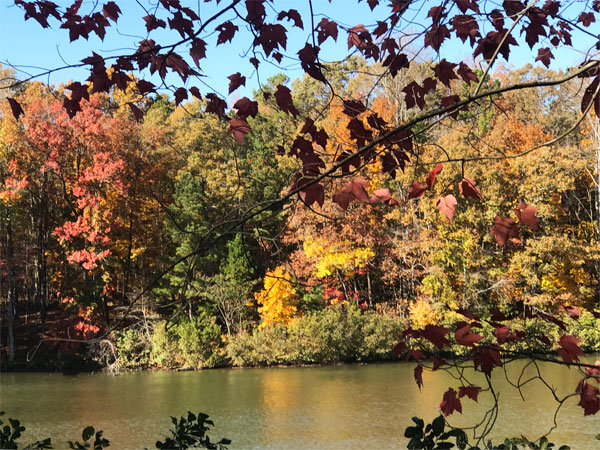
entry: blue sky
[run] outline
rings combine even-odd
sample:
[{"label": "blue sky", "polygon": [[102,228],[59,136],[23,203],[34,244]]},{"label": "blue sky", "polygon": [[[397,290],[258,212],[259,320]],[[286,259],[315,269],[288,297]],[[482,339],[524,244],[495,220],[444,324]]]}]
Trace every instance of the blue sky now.
[{"label": "blue sky", "polygon": [[[107,30],[105,42],[94,36],[87,41],[81,39],[69,44],[68,31],[55,28],[44,29],[34,20],[24,21],[22,10],[14,6],[12,0],[0,0],[0,63],[10,63],[18,67],[20,77],[69,64],[73,64],[90,55],[92,49],[104,55],[114,55],[133,50],[138,42],[146,36],[142,11],[134,0],[121,0],[117,1],[123,12],[117,26]],[[188,83],[188,87],[196,84],[203,93],[215,90],[227,98],[227,76],[238,71],[247,76],[246,88],[241,88],[233,94],[234,98],[248,94],[259,86],[256,75],[250,76],[254,68],[241,57],[250,45],[252,39],[247,35],[241,39],[234,39],[233,43],[215,47],[216,35],[208,33],[203,37],[208,43],[207,58],[202,61],[203,80],[210,88],[195,81]],[[357,5],[356,0],[338,0],[331,3],[325,0],[313,0],[316,12],[320,12],[347,26],[375,24],[376,19],[387,14],[387,6],[379,6],[372,14],[365,1]],[[302,72],[297,62],[283,60],[282,69],[263,61],[260,67],[260,81],[264,82],[268,77],[283,71],[292,79],[301,76]],[[339,59],[347,54],[346,33],[340,30],[337,45],[330,38],[322,47],[322,59],[327,60]],[[305,22],[304,31],[288,26],[289,33],[287,50],[292,57],[304,44],[310,24]],[[71,69],[54,73],[39,80],[56,84],[73,79],[85,79],[88,72],[84,69]],[[557,58],[552,67],[556,69],[579,63],[584,56],[576,51],[558,50],[554,52]],[[468,54],[469,49],[455,40],[442,46],[442,56],[450,60],[457,61]],[[276,2],[278,9],[296,8],[302,13],[307,11],[308,1],[292,0],[280,0]],[[528,47],[521,45],[516,54],[517,67],[533,60]],[[203,17],[209,17],[214,9],[212,4],[205,5],[202,1],[182,1],[197,10],[199,4]],[[171,32],[153,33],[152,37],[158,42],[169,43],[179,39],[179,34]],[[424,11],[412,11],[403,17],[421,22]],[[574,40],[575,46],[583,51],[589,47],[591,40]],[[92,9],[95,1],[85,0],[80,12],[87,13]],[[181,85],[181,80],[177,77],[167,79],[174,85]],[[61,6],[69,6],[71,2],[55,0]],[[232,12],[222,20],[234,18]],[[436,2],[426,2],[426,7],[433,6]],[[418,25],[412,25],[411,29],[418,31]],[[321,20],[319,15],[314,22]],[[227,3],[222,1],[221,6]]]}]

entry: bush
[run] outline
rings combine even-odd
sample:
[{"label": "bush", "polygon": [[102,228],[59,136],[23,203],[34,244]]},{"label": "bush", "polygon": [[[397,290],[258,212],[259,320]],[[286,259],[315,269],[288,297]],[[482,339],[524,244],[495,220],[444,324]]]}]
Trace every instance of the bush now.
[{"label": "bush", "polygon": [[192,368],[215,367],[223,364],[223,356],[221,350],[222,343],[221,338],[221,329],[215,322],[215,318],[201,312],[199,316],[184,320],[170,327],[163,321],[157,322],[154,327],[154,332],[152,340],[151,362],[166,368],[176,368],[181,367]]},{"label": "bush", "polygon": [[133,369],[143,368],[149,365],[152,346],[151,336],[138,329],[131,328],[129,329],[115,332],[115,338],[118,354],[118,363],[122,368]]},{"label": "bush", "polygon": [[233,365],[240,366],[259,366],[281,364],[315,364],[364,361],[379,361],[391,359],[393,346],[400,340],[403,327],[400,318],[380,315],[373,312],[362,313],[357,307],[337,305],[320,311],[313,311],[307,315],[295,318],[287,327],[281,325],[268,327],[261,330],[256,330],[251,334],[241,334],[230,339],[227,348],[227,353]]}]

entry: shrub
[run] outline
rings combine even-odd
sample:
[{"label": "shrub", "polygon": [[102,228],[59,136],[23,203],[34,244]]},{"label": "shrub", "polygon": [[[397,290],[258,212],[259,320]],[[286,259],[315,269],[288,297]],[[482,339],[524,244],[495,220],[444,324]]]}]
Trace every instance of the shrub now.
[{"label": "shrub", "polygon": [[169,326],[166,321],[159,321],[154,324],[153,330],[151,358],[151,362],[160,366],[168,368],[172,368],[177,367],[178,363],[177,358],[179,352],[178,345],[178,337],[174,326]]},{"label": "shrub", "polygon": [[151,336],[138,329],[131,328],[124,330],[115,332],[115,338],[118,354],[118,361],[120,366],[127,369],[133,369],[142,368],[148,366],[150,362],[150,357],[152,346]]},{"label": "shrub", "polygon": [[183,321],[174,328],[177,335],[177,343],[180,357],[185,366],[193,368],[212,367],[222,364],[222,357],[220,356],[221,336],[221,329],[215,322],[215,318],[203,313],[200,315]]}]

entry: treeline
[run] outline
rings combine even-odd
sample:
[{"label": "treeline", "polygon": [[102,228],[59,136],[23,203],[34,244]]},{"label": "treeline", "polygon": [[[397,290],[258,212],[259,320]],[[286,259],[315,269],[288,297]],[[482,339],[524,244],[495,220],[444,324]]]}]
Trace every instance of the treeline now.
[{"label": "treeline", "polygon": [[[588,349],[600,349],[597,312],[600,298],[598,120],[582,120],[578,106],[579,82],[510,93],[480,101],[431,127],[426,123],[412,130],[415,136],[410,160],[397,167],[393,178],[385,176],[375,147],[371,164],[356,168],[351,161],[344,171],[353,172],[356,185],[334,178],[324,182],[326,191],[337,194],[337,203],[318,198],[313,208],[295,197],[283,200],[305,155],[283,156],[305,123],[280,110],[273,98],[274,86],[287,80],[281,75],[269,80],[247,105],[252,131],[243,139],[223,121],[205,112],[206,102],[198,98],[178,105],[166,96],[143,97],[132,84],[127,93],[90,94],[72,120],[61,107],[65,88],[27,82],[10,94],[27,108],[16,122],[3,100],[0,121],[0,297],[2,308],[2,360],[15,359],[14,368],[79,366],[83,363],[117,368],[324,363],[389,359],[407,321],[416,327],[460,321],[460,307],[486,315],[490,308],[552,311],[572,305],[589,309],[574,332]],[[326,71],[340,97],[360,99],[389,123],[400,124],[414,117],[419,107],[407,109],[400,86],[424,79],[431,69],[427,63],[413,65],[397,79],[379,79],[379,68],[354,57]],[[331,98],[327,89],[308,76],[291,84],[294,104],[323,128],[330,138],[325,148],[318,147],[324,161],[331,165],[356,149],[356,132],[340,98]],[[483,89],[557,75],[543,68],[500,71],[484,80]],[[512,217],[514,230],[502,247],[490,230],[497,217]],[[520,221],[520,204],[535,206],[537,230]],[[456,96],[467,96],[476,86],[448,79]],[[436,200],[451,193],[461,200],[449,209],[440,208]],[[137,121],[130,103],[144,112],[144,121]],[[463,197],[463,179],[468,179],[471,195]],[[378,125],[362,120],[365,134]],[[4,68],[1,78],[5,84],[13,75]],[[524,320],[521,327],[547,326]],[[437,94],[435,89],[424,98],[429,103]]]}]

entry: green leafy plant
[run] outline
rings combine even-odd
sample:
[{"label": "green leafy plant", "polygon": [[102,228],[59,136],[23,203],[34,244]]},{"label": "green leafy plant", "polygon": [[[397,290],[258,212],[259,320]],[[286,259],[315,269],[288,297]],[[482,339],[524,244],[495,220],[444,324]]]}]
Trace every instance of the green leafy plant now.
[{"label": "green leafy plant", "polygon": [[[103,432],[100,430],[96,431],[92,426],[88,426],[83,430],[82,435],[83,443],[68,441],[69,448],[75,450],[88,450],[86,449],[101,450],[110,446],[109,440],[102,437]],[[93,437],[94,437],[93,443],[88,441]]]},{"label": "green leafy plant", "polygon": [[164,442],[156,441],[156,448],[163,449],[175,450],[193,448],[204,448],[214,450],[226,450],[231,441],[224,438],[215,443],[211,442],[210,438],[206,433],[214,423],[210,420],[208,415],[200,413],[196,416],[192,412],[188,412],[187,418],[183,417],[178,418],[170,417],[175,428],[171,430],[172,437],[167,438]]},{"label": "green leafy plant", "polygon": [[[20,449],[19,444],[17,441],[26,429],[26,427],[22,426],[19,420],[10,418],[8,420],[9,424],[2,426],[4,423],[1,418],[4,414],[4,411],[0,411],[0,448],[5,449]],[[36,442],[23,447],[23,450],[46,449],[53,449],[50,437]]]}]

